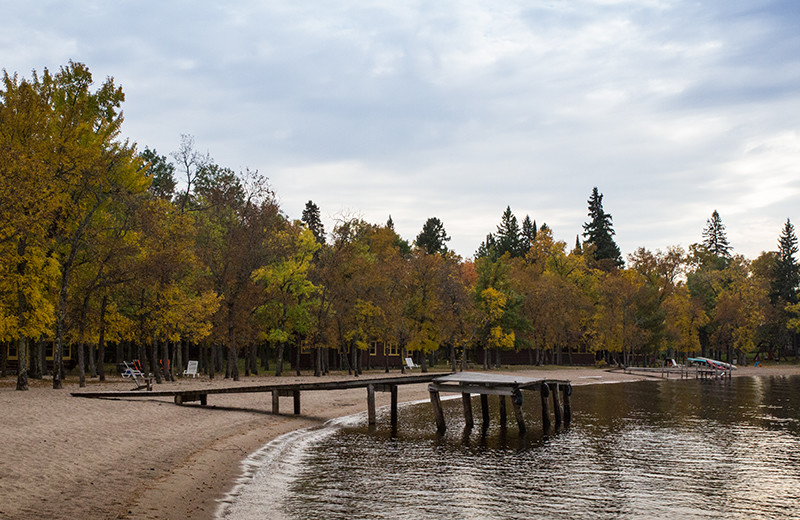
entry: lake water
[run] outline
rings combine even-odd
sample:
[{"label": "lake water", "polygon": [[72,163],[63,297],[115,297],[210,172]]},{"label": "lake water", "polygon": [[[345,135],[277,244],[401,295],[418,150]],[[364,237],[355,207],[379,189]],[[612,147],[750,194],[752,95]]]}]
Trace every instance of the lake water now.
[{"label": "lake water", "polygon": [[369,429],[365,415],[341,419],[321,429],[294,432],[271,443],[250,459],[246,478],[221,509],[220,516],[231,520],[254,519],[505,519],[528,518],[569,519],[622,519],[680,518],[773,519],[800,518],[800,377],[744,377],[726,381],[671,380],[634,383],[575,386],[572,397],[573,421],[568,427],[542,432],[538,393],[527,393],[523,406],[529,431],[521,438],[512,419],[507,429],[498,426],[497,398],[490,398],[494,424],[483,433],[478,412],[474,429],[465,433],[460,399],[443,401],[448,428],[444,436],[437,435],[429,402],[401,407],[398,431],[392,432],[386,411],[378,417],[378,427]]}]

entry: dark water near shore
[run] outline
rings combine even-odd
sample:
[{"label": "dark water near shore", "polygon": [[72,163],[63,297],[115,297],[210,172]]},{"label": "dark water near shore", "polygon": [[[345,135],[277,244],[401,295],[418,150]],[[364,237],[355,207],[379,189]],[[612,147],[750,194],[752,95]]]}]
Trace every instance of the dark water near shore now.
[{"label": "dark water near shore", "polygon": [[401,407],[399,431],[391,432],[385,412],[376,428],[370,429],[361,415],[320,430],[296,433],[273,443],[251,460],[251,475],[224,507],[223,516],[230,519],[386,519],[409,518],[436,519],[507,519],[539,517],[556,519],[683,518],[770,519],[800,518],[800,377],[744,378],[723,381],[657,381],[636,383],[576,386],[572,397],[573,421],[569,427],[542,432],[538,394],[528,394],[524,407],[529,431],[521,438],[513,421],[506,430],[497,425],[497,400],[490,399],[494,424],[483,434],[479,424],[470,432],[464,431],[460,399],[443,402],[449,427],[445,436],[437,436],[429,403]]}]

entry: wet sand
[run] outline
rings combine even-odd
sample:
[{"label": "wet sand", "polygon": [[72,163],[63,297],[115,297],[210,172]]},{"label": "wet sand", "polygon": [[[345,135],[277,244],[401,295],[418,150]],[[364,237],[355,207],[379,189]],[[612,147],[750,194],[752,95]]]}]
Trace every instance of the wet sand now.
[{"label": "wet sand", "polygon": [[[53,391],[49,381],[32,381],[29,392],[15,392],[13,378],[0,379],[0,437],[4,449],[0,461],[0,518],[54,518],[213,519],[219,502],[241,474],[241,461],[267,442],[289,431],[324,424],[327,420],[367,410],[365,389],[302,392],[302,416],[291,415],[291,398],[281,398],[281,415],[271,414],[271,394],[261,393],[209,395],[206,408],[195,404],[176,406],[168,396],[121,399],[90,399],[71,397],[70,392],[82,390],[68,377],[63,390]],[[513,371],[522,376],[572,380],[573,385],[641,380],[649,377],[595,369],[566,367]],[[248,377],[237,383],[227,380],[201,378],[157,385],[157,390],[202,388],[251,384],[289,383],[350,378],[345,373],[323,377]],[[800,374],[800,366],[789,365],[754,368],[749,366],[735,371],[736,376],[755,375],[759,376]],[[399,386],[399,400],[404,403],[428,398],[427,384]],[[114,377],[106,383],[90,383],[86,390],[131,390],[132,383]],[[377,406],[389,405],[389,393],[376,393]],[[364,375],[372,378],[384,375],[382,371]]]}]

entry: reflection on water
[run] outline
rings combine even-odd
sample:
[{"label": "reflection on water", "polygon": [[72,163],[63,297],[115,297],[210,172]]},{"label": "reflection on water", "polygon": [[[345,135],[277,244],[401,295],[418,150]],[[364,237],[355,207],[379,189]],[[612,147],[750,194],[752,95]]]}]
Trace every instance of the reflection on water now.
[{"label": "reflection on water", "polygon": [[365,418],[343,421],[344,425],[298,435],[290,442],[278,443],[260,455],[259,469],[226,508],[224,518],[349,519],[428,518],[432,519],[583,518],[800,518],[800,378],[770,378],[736,378],[731,381],[663,381],[575,387],[572,400],[573,423],[567,428],[542,432],[538,395],[530,394],[523,407],[530,430],[521,438],[512,422],[507,429],[497,426],[497,400],[491,400],[494,424],[484,433],[479,426],[465,432],[460,399],[443,402],[449,428],[443,437],[436,434],[430,406],[423,404],[401,408],[399,429],[392,433],[387,417],[379,417],[379,427],[368,429]]}]

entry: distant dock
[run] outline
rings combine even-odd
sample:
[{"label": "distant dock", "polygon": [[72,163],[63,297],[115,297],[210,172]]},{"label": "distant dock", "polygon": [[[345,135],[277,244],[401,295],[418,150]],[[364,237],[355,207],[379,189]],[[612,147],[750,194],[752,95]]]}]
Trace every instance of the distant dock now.
[{"label": "distant dock", "polygon": [[483,429],[489,426],[489,414],[488,395],[497,395],[499,399],[500,419],[501,425],[505,425],[507,420],[507,410],[506,397],[510,400],[520,433],[525,433],[526,427],[522,411],[523,391],[539,392],[542,406],[542,422],[544,430],[550,427],[549,397],[552,393],[554,419],[557,426],[571,421],[571,410],[570,399],[572,388],[570,381],[520,377],[505,375],[474,372],[460,372],[435,378],[429,386],[430,397],[438,431],[443,432],[447,429],[441,404],[440,392],[461,393],[466,427],[471,428],[474,424],[471,398],[473,393],[480,396],[482,421]]}]

